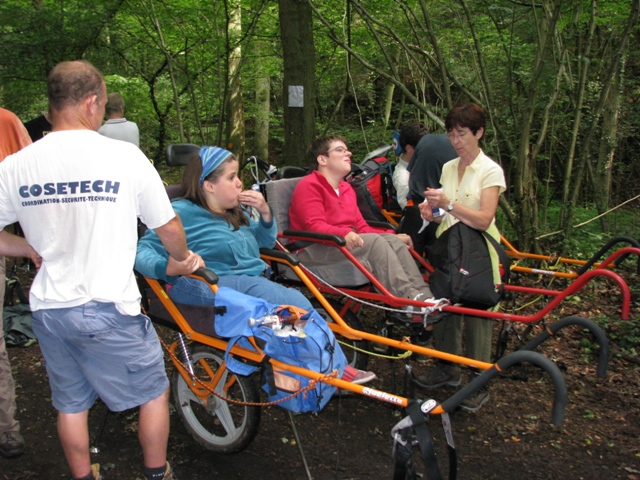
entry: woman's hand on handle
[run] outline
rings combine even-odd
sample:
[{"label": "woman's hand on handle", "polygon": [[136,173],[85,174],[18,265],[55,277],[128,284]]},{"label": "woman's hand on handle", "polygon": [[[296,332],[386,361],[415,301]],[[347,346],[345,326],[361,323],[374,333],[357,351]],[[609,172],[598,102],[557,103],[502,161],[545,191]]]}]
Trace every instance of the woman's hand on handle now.
[{"label": "woman's hand on handle", "polygon": [[351,251],[355,248],[360,247],[364,245],[364,240],[359,234],[354,231],[350,232],[344,237],[346,242],[346,248]]}]

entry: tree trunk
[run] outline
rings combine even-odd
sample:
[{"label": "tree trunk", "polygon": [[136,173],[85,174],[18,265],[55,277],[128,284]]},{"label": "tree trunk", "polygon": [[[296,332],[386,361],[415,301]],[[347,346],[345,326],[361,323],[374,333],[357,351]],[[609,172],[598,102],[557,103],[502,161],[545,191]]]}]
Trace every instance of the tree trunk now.
[{"label": "tree trunk", "polygon": [[388,127],[391,111],[393,104],[393,97],[395,90],[395,86],[391,83],[386,83],[384,90],[384,108],[382,114],[383,124],[385,129]]},{"label": "tree trunk", "polygon": [[269,135],[270,96],[270,78],[267,76],[262,76],[256,79],[256,110],[255,120],[256,124],[255,131],[255,141],[254,146],[256,155],[261,158],[267,161],[269,156],[269,147],[268,143]]},{"label": "tree trunk", "polygon": [[[571,138],[565,168],[561,216],[560,223],[560,228],[564,230],[566,234],[570,233],[572,213],[575,204],[569,202],[573,165],[578,137],[580,131],[584,99],[587,86],[587,75],[589,68],[591,47],[595,30],[596,8],[596,1],[592,0],[591,4],[590,21],[588,35],[585,44],[584,51],[578,53],[586,60],[579,63],[580,69],[579,81],[577,85],[576,100]],[[589,144],[585,144],[584,148],[589,148]]]},{"label": "tree trunk", "polygon": [[558,2],[553,13],[549,15],[546,22],[541,22],[544,26],[541,30],[538,50],[528,88],[528,96],[520,124],[520,130],[519,147],[516,158],[513,177],[515,182],[513,191],[516,203],[520,206],[520,222],[515,224],[519,239],[522,243],[522,249],[529,249],[533,245],[537,220],[537,208],[535,195],[534,174],[535,170],[530,150],[531,135],[536,107],[538,102],[537,85],[541,80],[546,57],[549,51],[552,39],[556,33],[556,25],[560,12],[560,2]]},{"label": "tree trunk", "polygon": [[305,165],[305,153],[315,136],[315,106],[316,102],[315,71],[315,49],[313,35],[312,10],[306,0],[279,0],[279,14],[284,65],[283,97],[284,101],[284,142],[283,157],[286,164],[299,165]]},{"label": "tree trunk", "polygon": [[440,71],[441,79],[445,97],[444,99],[446,108],[448,110],[452,109],[454,105],[452,101],[447,70],[446,65],[435,30],[433,27],[427,6],[425,0],[420,0],[420,3],[431,44],[436,54],[436,57],[438,61],[438,66]]},{"label": "tree trunk", "polygon": [[[633,3],[632,11],[625,30],[611,55],[611,62],[602,76],[602,87],[596,104],[592,109],[592,117],[591,124],[582,142],[585,146],[582,150],[580,157],[580,163],[572,189],[570,203],[573,207],[577,202],[578,196],[581,190],[581,185],[584,171],[590,161],[590,156],[591,150],[589,148],[596,134],[596,130],[600,127],[599,122],[600,118],[609,98],[609,93],[613,85],[618,84],[615,80],[620,68],[621,59],[623,59],[628,48],[630,34],[637,24],[640,11],[640,2],[637,1]],[[565,236],[571,228],[572,216],[571,210],[565,229]]]},{"label": "tree trunk", "polygon": [[[620,107],[620,93],[622,86],[622,70],[615,75],[609,94],[607,103],[603,112],[603,134],[601,135],[595,174],[593,178],[594,182],[594,191],[600,193],[594,196],[599,215],[604,213],[609,206],[611,199],[611,193],[612,173],[615,150],[617,143],[617,135]],[[608,221],[606,216],[602,216],[600,220],[603,230],[608,232]]]},{"label": "tree trunk", "polygon": [[228,73],[229,81],[229,90],[227,134],[228,142],[227,148],[234,153],[241,162],[244,160],[246,145],[245,140],[244,107],[242,96],[241,73],[242,54],[241,47],[238,41],[242,34],[242,22],[240,5],[232,7],[230,11],[228,29],[228,37],[233,47],[229,52],[229,69]]},{"label": "tree trunk", "polygon": [[176,112],[176,117],[180,139],[181,142],[184,142],[184,132],[178,90],[174,70],[174,61],[172,56],[168,49],[165,41],[160,23],[155,11],[155,6],[152,0],[150,0],[150,7],[152,15],[152,21],[158,35],[158,39],[160,47],[166,59],[172,87]]}]

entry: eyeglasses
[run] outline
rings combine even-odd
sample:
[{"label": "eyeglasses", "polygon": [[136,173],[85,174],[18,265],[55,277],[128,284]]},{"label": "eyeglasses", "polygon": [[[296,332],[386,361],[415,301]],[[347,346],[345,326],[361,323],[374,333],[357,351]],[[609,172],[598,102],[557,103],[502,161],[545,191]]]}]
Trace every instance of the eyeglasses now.
[{"label": "eyeglasses", "polygon": [[334,152],[342,153],[351,152],[345,147],[336,147],[336,148],[329,150],[323,153],[324,156],[329,156],[329,153]]},{"label": "eyeglasses", "polygon": [[458,133],[450,132],[446,133],[447,138],[451,141],[455,139],[460,140],[466,136],[471,131],[463,131],[465,132]]}]

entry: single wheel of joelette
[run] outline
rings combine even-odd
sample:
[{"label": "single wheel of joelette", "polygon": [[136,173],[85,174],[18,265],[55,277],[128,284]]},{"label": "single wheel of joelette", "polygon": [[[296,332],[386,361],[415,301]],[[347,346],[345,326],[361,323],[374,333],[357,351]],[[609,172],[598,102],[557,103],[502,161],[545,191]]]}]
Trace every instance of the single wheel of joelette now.
[{"label": "single wheel of joelette", "polygon": [[[261,408],[236,404],[222,399],[209,391],[207,396],[199,397],[193,393],[176,368],[172,377],[172,389],[174,404],[185,427],[198,444],[208,450],[223,454],[231,454],[243,450],[253,439],[258,431],[261,413]],[[233,374],[230,370],[225,370],[214,391],[223,397],[244,402],[259,402],[259,392],[252,378]],[[206,384],[212,380],[223,362],[224,352],[202,345],[191,347],[195,376]],[[207,392],[202,385],[195,386]]]}]

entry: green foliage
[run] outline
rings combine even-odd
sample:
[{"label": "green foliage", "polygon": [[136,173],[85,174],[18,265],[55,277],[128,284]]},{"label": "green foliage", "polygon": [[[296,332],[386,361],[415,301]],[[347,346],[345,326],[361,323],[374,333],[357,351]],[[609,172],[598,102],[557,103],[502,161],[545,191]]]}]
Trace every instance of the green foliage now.
[{"label": "green foliage", "polygon": [[[640,322],[633,318],[626,320],[622,320],[618,317],[609,317],[602,314],[596,315],[592,318],[605,332],[609,340],[617,345],[624,354],[636,356],[640,353]],[[635,308],[637,314],[637,304]]]},{"label": "green foliage", "polygon": [[2,103],[19,113],[24,117],[36,117],[44,109],[43,100],[45,96],[44,82],[46,74],[58,61],[81,58],[111,20],[123,0],[102,0],[98,2],[92,2],[90,8],[84,2],[64,2],[60,0],[43,0],[35,2],[28,2],[21,0],[4,0],[0,5],[0,83],[2,87]]},{"label": "green foliage", "polygon": [[[609,221],[610,231],[602,231],[602,224],[598,221],[594,221],[573,230],[571,237],[567,239],[558,228],[561,205],[554,200],[547,209],[545,218],[541,219],[536,235],[544,235],[553,232],[558,232],[553,235],[540,239],[541,252],[556,253],[566,257],[587,260],[601,248],[610,239],[614,237],[623,236],[640,239],[640,221],[638,217],[636,208],[621,208],[610,213],[607,217]],[[574,215],[574,225],[584,223],[598,216],[598,212],[593,204],[576,208]],[[507,239],[513,239],[514,232],[504,220],[502,212],[498,211],[497,221],[500,229]]]},{"label": "green foliage", "polygon": [[162,162],[157,165],[157,169],[162,179],[166,185],[176,185],[181,183],[185,167],[171,167],[167,166],[165,162]]},{"label": "green foliage", "polygon": [[[450,107],[446,92],[448,87],[452,104],[472,99],[484,105],[489,120],[483,149],[506,169],[508,188],[505,196],[516,213],[515,221],[499,218],[499,227],[513,240],[531,226],[532,238],[560,229],[560,204],[565,186],[576,187],[575,225],[597,214],[591,203],[601,192],[599,181],[605,172],[611,172],[611,195],[601,203],[612,206],[639,194],[636,132],[640,127],[640,111],[638,107],[640,51],[635,47],[616,55],[635,3],[617,0],[596,2],[594,37],[587,50],[592,1],[584,0],[537,2],[514,2],[507,0],[367,0],[310,0],[318,11],[314,14],[317,108],[317,132],[345,134],[357,162],[381,143],[390,142],[392,128],[406,121],[421,120],[434,132],[442,131],[441,122]],[[126,116],[140,125],[143,152],[158,162],[166,144],[182,141],[225,145],[228,52],[239,41],[243,50],[242,85],[248,154],[252,154],[256,79],[267,77],[271,80],[270,162],[282,166],[283,126],[283,67],[277,2],[258,0],[213,3],[208,0],[97,0],[90,2],[4,0],[0,5],[0,103],[27,120],[46,110],[45,78],[48,69],[62,59],[87,58],[105,73],[109,90],[123,92],[127,105]],[[541,240],[539,247],[585,258],[610,236],[624,234],[638,238],[637,202],[608,216],[608,226],[596,221],[567,235],[555,235]],[[611,75],[611,61],[621,58],[619,69],[621,98],[615,130],[605,126],[598,108],[601,93]],[[242,7],[242,37],[227,37],[227,18],[236,3]],[[539,57],[545,32],[556,5],[560,5],[558,21],[545,57]],[[383,127],[385,91],[395,81],[389,127]],[[608,140],[611,162],[595,170],[602,138]],[[583,71],[586,88],[578,122],[576,108]],[[570,149],[575,134],[574,166],[567,173]],[[525,201],[535,202],[535,210],[523,217]],[[532,172],[527,179],[518,162],[524,162]],[[637,44],[637,24],[629,43]],[[586,135],[595,124],[595,135],[589,140]]]}]

